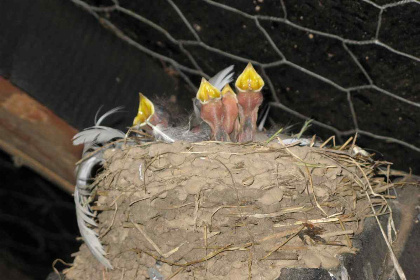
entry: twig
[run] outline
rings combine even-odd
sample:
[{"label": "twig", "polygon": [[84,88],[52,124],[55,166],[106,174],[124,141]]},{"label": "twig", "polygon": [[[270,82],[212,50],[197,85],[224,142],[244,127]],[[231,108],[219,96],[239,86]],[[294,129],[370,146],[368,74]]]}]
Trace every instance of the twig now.
[{"label": "twig", "polygon": [[312,177],[309,170],[307,166],[305,164],[305,167],[309,177],[309,180],[313,195],[314,199],[316,205],[327,218],[328,216],[328,215],[319,204],[316,197],[313,184]]},{"label": "twig", "polygon": [[[300,206],[298,207],[292,207],[284,209],[283,210],[272,213],[262,214],[258,214],[243,213],[242,215],[247,217],[258,218],[256,219],[267,218],[271,218],[281,216],[290,213],[305,212],[309,211],[313,209],[313,207],[304,208],[306,207],[304,206]],[[236,215],[238,214],[233,214]]]},{"label": "twig", "polygon": [[183,267],[181,267],[177,270],[167,278],[166,279],[166,280],[170,280],[171,279],[184,270],[186,269]]},{"label": "twig", "polygon": [[296,229],[289,229],[291,230],[286,230],[273,234],[257,240],[256,242],[258,243],[262,243],[269,240],[276,238],[280,238],[285,237],[296,232]]},{"label": "twig", "polygon": [[196,230],[197,226],[198,212],[199,210],[201,198],[200,199],[200,194],[199,192],[196,196],[195,194],[195,200],[194,205],[195,203],[194,212],[194,227]]},{"label": "twig", "polygon": [[266,144],[270,143],[275,137],[283,131],[283,128],[280,128],[277,132],[272,135],[266,142]]},{"label": "twig", "polygon": [[118,199],[122,194],[121,194],[112,202],[111,207],[114,203],[115,205],[115,211],[114,211],[112,219],[110,224],[106,230],[99,236],[99,239],[102,239],[111,229],[115,221],[116,216],[118,209],[118,204],[116,202]]},{"label": "twig", "polygon": [[130,203],[129,206],[131,206],[136,203],[150,198],[153,196],[149,196],[147,197],[141,198]]},{"label": "twig", "polygon": [[[370,205],[372,212],[375,216],[375,218],[380,229],[382,235],[388,248],[389,252],[395,268],[401,280],[405,280],[407,279],[398,260],[395,255],[391,245],[380,222],[375,209],[372,203],[369,195],[367,191],[366,190],[365,194],[367,198],[370,203]],[[374,192],[369,180],[366,175],[366,174],[360,166],[355,160],[351,158],[352,160],[357,166],[362,173],[373,195],[382,197],[378,194]],[[392,214],[391,208],[388,206],[389,209]],[[387,201],[383,198],[385,202]]]},{"label": "twig", "polygon": [[312,119],[308,119],[307,121],[306,119],[300,131],[296,136],[297,139],[298,137],[298,139],[302,137],[303,133],[310,127],[313,120]]},{"label": "twig", "polygon": [[293,238],[298,234],[299,234],[299,232],[306,226],[301,226],[303,227],[299,227],[301,228],[293,234],[287,239],[277,247],[262,258],[259,260],[263,260],[267,258],[273,253],[279,249]]},{"label": "twig", "polygon": [[57,262],[60,262],[65,265],[69,266],[73,266],[73,264],[65,262],[61,259],[55,259],[52,264],[52,268],[54,272],[55,273],[57,274],[60,280],[62,279],[62,277],[60,273],[55,267],[55,264],[56,266]]},{"label": "twig", "polygon": [[344,149],[353,139],[353,137],[351,137],[337,150],[341,150],[340,151]]},{"label": "twig", "polygon": [[273,227],[282,227],[287,226],[300,225],[304,223],[312,223],[310,224],[325,223],[336,222],[340,219],[336,217],[332,217],[334,218],[327,218],[315,219],[304,221],[298,221],[292,224],[274,224]]},{"label": "twig", "polygon": [[130,221],[134,226],[146,239],[155,249],[162,257],[166,258],[168,257],[177,251],[184,243],[183,243],[179,246],[168,252],[166,254],[162,252],[160,248],[157,245],[146,233],[138,224],[133,222],[130,217]]},{"label": "twig", "polygon": [[329,137],[326,141],[323,141],[325,142],[321,144],[319,148],[322,148],[327,145],[328,142],[332,140],[333,142],[333,147],[334,147],[336,146],[335,141],[335,136],[333,136]]},{"label": "twig", "polygon": [[249,248],[248,250],[249,254],[248,261],[248,280],[251,280],[252,278],[252,252]]},{"label": "twig", "polygon": [[[344,231],[339,231],[331,232],[319,235],[320,237],[325,238],[337,236],[343,235],[354,234],[354,231],[352,230],[342,230]],[[349,247],[351,247],[350,245]]]},{"label": "twig", "polygon": [[[352,247],[352,241],[351,241],[349,236],[347,235],[349,234],[345,234],[345,235],[349,249],[350,248]],[[344,232],[345,230],[345,226],[343,222],[339,219],[339,222],[341,227]]]},{"label": "twig", "polygon": [[229,249],[232,245],[233,244],[229,244],[215,251],[208,254],[203,258],[198,260],[196,260],[182,264],[178,263],[174,263],[161,258],[161,257],[156,256],[149,252],[142,250],[136,249],[132,249],[132,251],[137,252],[143,252],[148,255],[162,262],[175,266],[186,267],[199,263],[206,261],[225,251],[229,250]]}]

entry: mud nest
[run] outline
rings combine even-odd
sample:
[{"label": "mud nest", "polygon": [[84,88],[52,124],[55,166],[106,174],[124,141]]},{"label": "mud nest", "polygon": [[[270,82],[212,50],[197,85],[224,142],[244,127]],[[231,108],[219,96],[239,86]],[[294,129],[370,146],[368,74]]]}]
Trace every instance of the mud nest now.
[{"label": "mud nest", "polygon": [[76,254],[74,265],[65,272],[69,279],[245,279],[253,277],[257,279],[276,279],[283,267],[335,268],[339,265],[339,256],[343,253],[357,253],[352,244],[352,237],[363,230],[363,220],[368,216],[390,214],[385,198],[391,197],[383,194],[391,187],[379,166],[390,164],[385,162],[375,162],[367,157],[351,155],[355,148],[349,144],[347,149],[287,146],[281,143],[259,144],[255,143],[245,144],[210,142],[193,143],[177,142],[172,144],[160,143],[151,143],[140,145],[126,145],[119,149],[106,149],[104,170],[96,177],[96,196],[94,209],[98,211],[98,234],[114,270],[107,270],[98,263],[84,243]]}]

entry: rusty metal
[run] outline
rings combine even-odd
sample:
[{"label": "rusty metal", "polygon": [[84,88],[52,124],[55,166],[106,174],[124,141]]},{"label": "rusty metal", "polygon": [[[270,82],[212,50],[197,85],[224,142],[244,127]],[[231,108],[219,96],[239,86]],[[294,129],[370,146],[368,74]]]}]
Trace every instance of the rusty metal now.
[{"label": "rusty metal", "polygon": [[71,140],[72,136],[77,133],[76,129],[72,127],[56,115],[50,110],[41,104],[24,92],[14,86],[8,81],[0,76],[0,148],[12,155],[15,161],[19,165],[24,165],[29,167],[59,186],[67,192],[73,192],[74,188],[75,178],[74,170],[76,161],[80,158],[81,152],[81,147],[76,147],[72,145]]}]

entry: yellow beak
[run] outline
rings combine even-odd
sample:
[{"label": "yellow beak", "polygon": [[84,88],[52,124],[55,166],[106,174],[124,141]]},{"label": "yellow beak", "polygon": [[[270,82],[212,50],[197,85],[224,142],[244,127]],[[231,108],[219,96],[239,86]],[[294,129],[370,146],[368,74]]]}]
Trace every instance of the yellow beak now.
[{"label": "yellow beak", "polygon": [[221,95],[222,97],[229,93],[229,92],[234,95],[236,96],[235,92],[233,90],[230,86],[229,84],[226,84],[222,90]]},{"label": "yellow beak", "polygon": [[141,93],[139,93],[140,100],[139,103],[138,113],[136,117],[134,118],[133,122],[133,126],[143,126],[147,124],[146,122],[151,118],[155,112],[154,105],[150,100]]},{"label": "yellow beak", "polygon": [[248,64],[244,70],[237,79],[235,83],[236,88],[240,91],[252,91],[256,92],[261,90],[264,85],[264,82],[260,75],[258,74],[250,62]]},{"label": "yellow beak", "polygon": [[203,104],[208,102],[208,101],[212,99],[216,99],[221,97],[221,94],[219,90],[209,83],[206,79],[202,78],[200,86],[197,92],[196,98]]}]

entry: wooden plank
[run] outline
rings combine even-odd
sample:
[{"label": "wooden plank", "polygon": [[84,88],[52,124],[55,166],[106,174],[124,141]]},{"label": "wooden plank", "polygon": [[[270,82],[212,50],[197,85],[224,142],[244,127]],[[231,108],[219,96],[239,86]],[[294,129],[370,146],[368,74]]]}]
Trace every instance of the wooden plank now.
[{"label": "wooden plank", "polygon": [[0,148],[13,156],[15,163],[24,165],[29,167],[59,186],[67,192],[74,192],[75,176],[74,170],[76,161],[80,159],[82,146],[72,146],[71,139],[78,131],[56,115],[50,110],[21,90],[14,86],[8,81],[0,76]]}]

